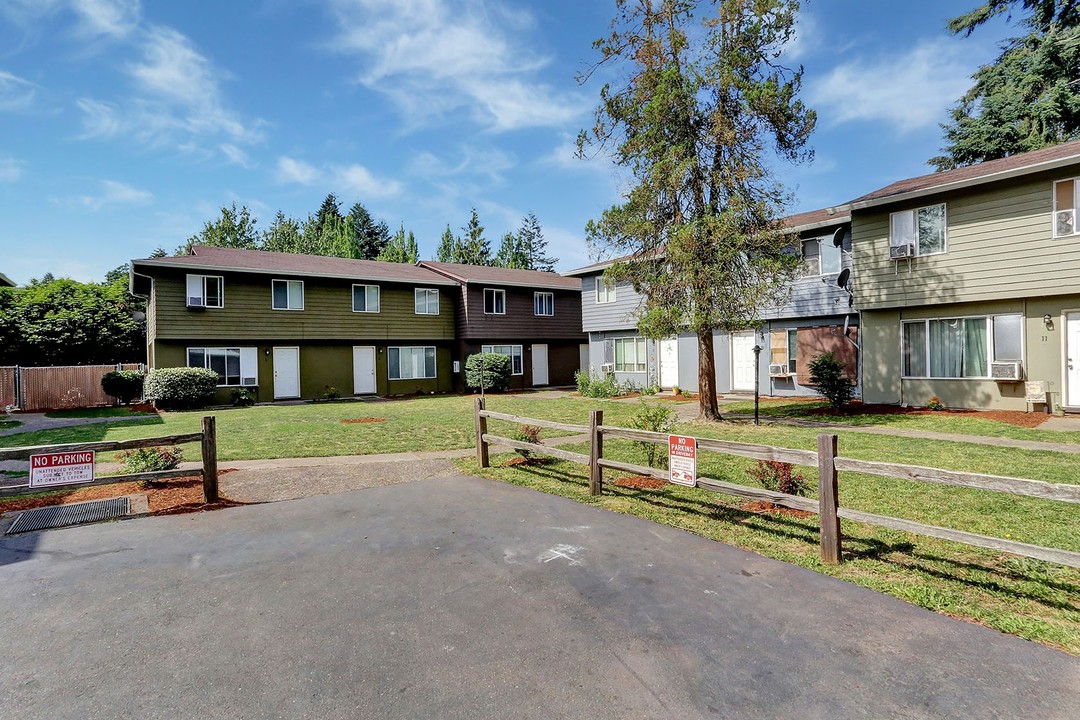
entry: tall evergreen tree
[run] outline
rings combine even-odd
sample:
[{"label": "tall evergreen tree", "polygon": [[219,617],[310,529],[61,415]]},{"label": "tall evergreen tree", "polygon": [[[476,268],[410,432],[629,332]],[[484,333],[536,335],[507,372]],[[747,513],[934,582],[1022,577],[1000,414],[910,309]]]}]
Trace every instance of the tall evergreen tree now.
[{"label": "tall evergreen tree", "polygon": [[531,211],[523,218],[518,234],[522,251],[526,258],[525,263],[528,269],[552,272],[559,259],[547,256],[547,241],[543,235],[541,224],[535,214]]},{"label": "tall evergreen tree", "polygon": [[322,203],[315,216],[315,221],[316,225],[314,230],[316,238],[323,236],[327,226],[341,221],[342,217],[340,211],[340,202],[333,193],[329,193]]},{"label": "tall evergreen tree", "polygon": [[528,257],[523,245],[521,235],[508,232],[503,235],[500,245],[493,262],[494,266],[516,269],[533,269],[529,266]]},{"label": "tall evergreen tree", "polygon": [[260,249],[267,251],[287,253],[300,253],[304,252],[300,226],[297,221],[286,216],[283,212],[279,210],[270,226],[263,232],[260,245]]},{"label": "tall evergreen tree", "polygon": [[351,207],[348,217],[351,222],[357,249],[356,259],[376,259],[387,245],[390,240],[390,233],[385,222],[376,222],[362,203],[358,202]]},{"label": "tall evergreen tree", "polygon": [[257,220],[246,206],[242,206],[238,209],[234,201],[230,207],[221,207],[221,216],[215,220],[207,221],[199,232],[189,238],[177,251],[177,255],[188,255],[193,245],[204,245],[218,247],[244,249],[257,249],[259,238],[256,228]]},{"label": "tall evergreen tree", "polygon": [[405,258],[404,262],[414,265],[419,261],[419,252],[417,242],[413,232],[409,231],[405,247]]},{"label": "tall evergreen tree", "polygon": [[435,256],[435,260],[439,262],[457,262],[460,255],[460,241],[453,234],[448,223],[441,237]]},{"label": "tall evergreen tree", "polygon": [[415,254],[416,246],[415,239],[411,231],[407,235],[403,223],[392,237],[377,259],[386,262],[406,263],[415,264],[416,260]]},{"label": "tall evergreen tree", "polygon": [[611,75],[625,80],[619,87],[602,87],[594,128],[578,135],[579,154],[596,145],[614,150],[615,161],[629,170],[633,177],[624,200],[587,225],[586,233],[591,246],[632,258],[607,270],[610,278],[630,280],[643,295],[638,329],[648,338],[664,338],[688,330],[698,335],[700,419],[719,419],[712,333],[755,327],[766,308],[782,300],[801,263],[779,221],[787,195],[771,173],[768,145],[780,157],[796,163],[812,154],[804,149],[817,117],[798,99],[803,69],[791,70],[774,61],[794,32],[798,0],[618,0],[611,33],[594,43],[602,56],[598,64],[616,65]]},{"label": "tall evergreen tree", "polygon": [[967,13],[949,21],[950,32],[969,36],[990,19],[1005,13],[1011,21],[1013,12],[1027,13],[1019,23],[1027,34],[1006,41],[994,62],[980,67],[973,76],[974,83],[950,112],[950,122],[942,125],[946,143],[942,154],[928,161],[940,171],[1030,151],[1080,138],[1080,4],[1073,0],[988,0]]},{"label": "tall evergreen tree", "polygon": [[492,265],[490,243],[484,236],[484,229],[479,221],[477,212],[474,207],[467,225],[463,227],[464,234],[461,240],[460,258],[457,262],[475,265]]}]

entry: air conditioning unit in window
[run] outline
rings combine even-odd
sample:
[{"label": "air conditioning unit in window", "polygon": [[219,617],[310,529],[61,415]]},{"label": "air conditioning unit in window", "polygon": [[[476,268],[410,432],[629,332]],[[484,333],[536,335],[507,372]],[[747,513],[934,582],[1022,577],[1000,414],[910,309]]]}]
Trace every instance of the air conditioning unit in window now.
[{"label": "air conditioning unit in window", "polygon": [[246,377],[242,378],[241,385],[247,387],[253,386],[257,385],[256,378],[252,377]]},{"label": "air conditioning unit in window", "polygon": [[890,259],[901,259],[914,257],[915,251],[914,244],[906,243],[908,244],[894,245],[890,246],[889,253]]},{"label": "air conditioning unit in window", "polygon": [[204,298],[200,297],[187,297],[187,308],[205,308],[205,302]]},{"label": "air conditioning unit in window", "polygon": [[614,372],[614,363],[605,363],[600,366],[600,371],[605,374]]},{"label": "air conditioning unit in window", "polygon": [[1022,380],[1022,375],[1021,364],[1018,362],[991,362],[990,369],[991,379],[997,382],[1018,382]]},{"label": "air conditioning unit in window", "polygon": [[1056,212],[1055,217],[1055,236],[1067,236],[1076,233],[1075,216],[1075,209],[1068,209]]},{"label": "air conditioning unit in window", "polygon": [[788,367],[786,364],[769,364],[769,373],[770,377],[787,377],[790,375]]}]

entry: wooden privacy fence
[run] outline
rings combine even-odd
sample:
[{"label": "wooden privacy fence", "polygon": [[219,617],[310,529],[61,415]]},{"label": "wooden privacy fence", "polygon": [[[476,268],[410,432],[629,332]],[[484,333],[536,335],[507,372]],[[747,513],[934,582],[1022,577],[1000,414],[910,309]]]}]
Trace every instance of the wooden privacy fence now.
[{"label": "wooden privacy fence", "polygon": [[0,367],[0,412],[5,406],[13,405],[25,411],[33,411],[91,407],[116,404],[116,400],[101,389],[101,379],[106,373],[119,370],[141,370],[144,366],[136,364],[32,367],[12,366]]},{"label": "wooden privacy fence", "polygon": [[[839,505],[838,476],[840,470],[919,482],[952,485],[1070,503],[1080,503],[1080,485],[1056,484],[1033,480],[846,458],[838,455],[838,440],[836,434],[819,434],[817,452],[706,438],[695,438],[698,450],[761,460],[817,467],[819,479],[818,498],[814,499],[702,477],[697,477],[696,488],[775,504],[783,507],[815,513],[819,516],[821,558],[828,563],[842,562],[842,539],[839,520],[844,519],[952,541],[1080,568],[1080,553],[1034,545],[845,508]],[[547,421],[486,410],[483,398],[476,398],[475,421],[477,461],[481,467],[489,467],[489,444],[493,443],[588,465],[590,495],[602,495],[602,470],[612,469],[668,480],[665,470],[603,458],[604,437],[668,445],[669,434],[604,425],[602,410],[591,410],[589,426]],[[486,427],[488,418],[589,435],[590,451],[588,455],[489,434]]]},{"label": "wooden privacy fence", "polygon": [[202,419],[202,432],[129,440],[88,442],[57,445],[29,446],[0,449],[0,460],[29,460],[32,455],[51,453],[72,453],[82,451],[118,451],[159,446],[172,446],[195,442],[201,443],[201,468],[183,470],[179,469],[97,477],[92,483],[77,483],[30,488],[29,485],[13,486],[0,488],[0,497],[58,490],[73,490],[122,482],[141,481],[151,482],[181,477],[202,476],[205,502],[216,502],[219,498],[216,441],[216,421],[214,416],[207,416]]}]

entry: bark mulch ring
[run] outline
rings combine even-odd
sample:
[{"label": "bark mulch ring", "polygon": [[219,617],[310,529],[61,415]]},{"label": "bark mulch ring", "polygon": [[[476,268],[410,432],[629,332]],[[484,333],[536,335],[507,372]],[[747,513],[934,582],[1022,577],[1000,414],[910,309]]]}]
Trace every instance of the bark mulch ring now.
[{"label": "bark mulch ring", "polygon": [[663,487],[668,484],[666,481],[657,478],[642,476],[626,476],[615,479],[612,484],[619,487],[635,489],[658,489]]},{"label": "bark mulch ring", "polygon": [[783,507],[766,501],[751,501],[740,505],[741,509],[758,514],[777,515],[784,515],[799,518],[805,518],[815,516],[812,512]]},{"label": "bark mulch ring", "polygon": [[1039,426],[1048,419],[1048,415],[1041,413],[1031,413],[1020,411],[957,409],[932,410],[919,407],[903,407],[896,405],[887,405],[854,403],[840,412],[828,407],[814,409],[811,414],[826,416],[894,415],[925,415],[958,416],[1001,422],[1021,427],[1032,428]]},{"label": "bark mulch ring", "polygon": [[364,417],[362,418],[358,418],[344,419],[340,420],[340,424],[351,424],[374,423],[386,422],[385,418],[371,417]]},{"label": "bark mulch ring", "polygon": [[[195,476],[172,479],[155,485],[146,485],[136,482],[126,482],[96,486],[40,497],[5,500],[0,500],[0,513],[28,510],[41,507],[74,503],[137,494],[147,494],[151,516],[205,511],[246,504],[222,498],[214,503],[204,503],[201,477]],[[219,475],[234,471],[231,469],[219,470]]]},{"label": "bark mulch ring", "polygon": [[523,457],[519,456],[507,460],[503,465],[504,467],[523,466],[543,466],[554,462],[554,459],[546,457]]}]

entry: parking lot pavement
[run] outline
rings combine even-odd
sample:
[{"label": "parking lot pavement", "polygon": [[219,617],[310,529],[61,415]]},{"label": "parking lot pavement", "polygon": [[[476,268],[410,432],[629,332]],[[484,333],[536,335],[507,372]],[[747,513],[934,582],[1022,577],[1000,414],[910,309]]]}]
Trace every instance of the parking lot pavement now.
[{"label": "parking lot pavement", "polygon": [[141,519],[0,539],[0,716],[16,718],[645,718],[742,717],[1067,718],[1080,706],[1080,661],[1066,654],[927,611],[853,585],[662,526],[509,485],[467,477],[449,477],[193,515]]}]

